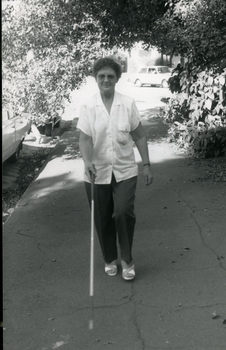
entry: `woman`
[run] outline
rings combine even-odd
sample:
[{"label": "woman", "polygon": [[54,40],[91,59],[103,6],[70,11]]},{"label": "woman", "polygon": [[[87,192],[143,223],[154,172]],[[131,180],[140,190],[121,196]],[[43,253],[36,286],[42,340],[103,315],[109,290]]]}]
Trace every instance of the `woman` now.
[{"label": "woman", "polygon": [[153,180],[150,165],[147,143],[138,112],[133,99],[115,91],[115,86],[121,76],[121,65],[111,57],[106,57],[97,60],[94,64],[93,73],[99,89],[99,93],[92,97],[81,107],[79,121],[77,126],[80,131],[79,145],[84,162],[84,179],[88,198],[90,203],[90,178],[91,174],[95,175],[94,197],[95,207],[94,220],[105,263],[105,272],[110,276],[115,276],[118,271],[117,261],[118,257],[117,246],[117,237],[119,243],[121,255],[122,277],[126,280],[132,280],[135,276],[135,267],[132,257],[132,247],[135,223],[134,204],[138,170],[134,155],[133,142],[135,142],[142,159],[145,184],[150,185]]}]

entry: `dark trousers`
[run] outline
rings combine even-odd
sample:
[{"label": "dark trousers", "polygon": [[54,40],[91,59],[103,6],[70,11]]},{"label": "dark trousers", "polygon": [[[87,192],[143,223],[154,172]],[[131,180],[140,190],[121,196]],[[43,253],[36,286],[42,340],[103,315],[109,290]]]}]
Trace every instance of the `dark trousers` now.
[{"label": "dark trousers", "polygon": [[[117,247],[117,236],[121,254],[121,259],[129,263],[132,261],[132,247],[136,218],[134,212],[135,191],[136,191],[137,176],[121,181],[117,183],[113,173],[112,176],[112,180],[110,184],[105,184],[101,185],[97,184],[94,185],[94,215],[95,225],[99,240],[104,259],[107,264],[118,258]],[[85,186],[89,203],[91,203],[91,187],[90,183],[85,182]]]}]

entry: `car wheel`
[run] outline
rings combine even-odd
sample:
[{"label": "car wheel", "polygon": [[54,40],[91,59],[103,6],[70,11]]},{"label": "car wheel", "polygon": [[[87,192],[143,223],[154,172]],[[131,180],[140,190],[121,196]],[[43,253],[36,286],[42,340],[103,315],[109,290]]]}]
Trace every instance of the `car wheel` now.
[{"label": "car wheel", "polygon": [[142,87],[143,84],[142,83],[138,78],[135,82],[136,87]]},{"label": "car wheel", "polygon": [[168,83],[167,80],[163,80],[161,83],[161,87],[163,88],[167,88],[168,87]]},{"label": "car wheel", "polygon": [[10,162],[12,163],[16,163],[18,161],[20,153],[21,148],[21,144],[20,143],[16,151],[10,158]]}]

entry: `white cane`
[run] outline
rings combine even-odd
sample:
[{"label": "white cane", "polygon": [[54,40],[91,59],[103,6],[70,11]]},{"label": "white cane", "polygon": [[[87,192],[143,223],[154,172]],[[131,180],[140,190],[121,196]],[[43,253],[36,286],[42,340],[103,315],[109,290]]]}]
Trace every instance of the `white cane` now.
[{"label": "white cane", "polygon": [[94,182],[95,176],[92,172],[91,175],[91,232],[90,251],[90,288],[91,308],[91,316],[89,322],[89,328],[90,330],[93,329],[93,309],[94,287]]}]

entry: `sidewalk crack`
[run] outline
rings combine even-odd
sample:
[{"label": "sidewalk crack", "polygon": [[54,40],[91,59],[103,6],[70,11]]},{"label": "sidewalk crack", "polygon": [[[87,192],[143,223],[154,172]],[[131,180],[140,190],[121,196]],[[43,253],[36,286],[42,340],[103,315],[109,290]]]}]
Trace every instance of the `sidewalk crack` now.
[{"label": "sidewalk crack", "polygon": [[198,229],[199,234],[201,241],[203,245],[204,246],[210,251],[211,251],[213,255],[217,258],[219,267],[223,269],[224,270],[226,270],[226,269],[223,265],[221,260],[221,256],[218,255],[211,246],[208,245],[205,241],[205,239],[202,232],[202,229],[194,215],[195,211],[191,206],[181,195],[181,191],[179,191],[178,194],[179,198],[184,202],[191,211],[190,215],[194,221]]},{"label": "sidewalk crack", "polygon": [[137,302],[133,301],[134,295],[134,285],[132,284],[131,288],[132,294],[130,298],[129,299],[133,304],[134,305],[134,309],[133,316],[134,324],[137,330],[137,338],[141,343],[141,350],[145,350],[145,342],[143,338],[142,330],[140,328],[138,324],[138,317],[137,306]]}]

